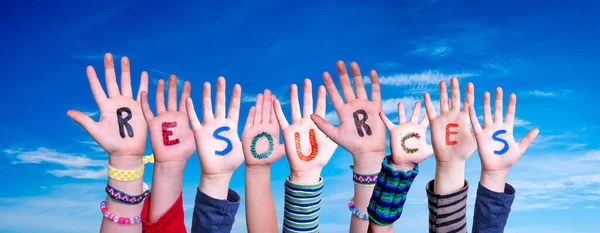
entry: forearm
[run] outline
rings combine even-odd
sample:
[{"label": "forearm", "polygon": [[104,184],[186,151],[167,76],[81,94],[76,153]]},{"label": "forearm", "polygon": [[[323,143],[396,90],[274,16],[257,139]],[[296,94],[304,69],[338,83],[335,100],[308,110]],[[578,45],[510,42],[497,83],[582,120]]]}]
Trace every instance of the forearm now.
[{"label": "forearm", "polygon": [[277,232],[277,223],[276,212],[270,183],[270,166],[251,166],[245,165],[245,202],[247,231],[251,233],[258,232],[263,232],[268,233],[273,232]]},{"label": "forearm", "polygon": [[464,176],[465,172],[465,161],[460,161],[456,162],[436,162],[436,170],[434,182],[434,193],[442,195],[458,192],[464,188],[465,181]]},{"label": "forearm", "polygon": [[[380,172],[382,160],[378,158],[383,158],[385,153],[383,152],[378,152],[367,156],[359,156],[364,158],[366,157],[374,159],[364,159],[361,161],[354,161],[354,172],[360,174],[374,174]],[[373,194],[374,186],[369,186],[359,185],[355,183],[354,186],[354,204],[356,210],[360,211],[361,215],[366,214],[370,199],[372,194]],[[351,215],[350,232],[353,233],[362,233],[368,231],[369,221],[361,218],[353,214]],[[360,157],[358,156],[352,156],[355,158]]]},{"label": "forearm", "polygon": [[152,197],[150,200],[150,204],[149,219],[151,223],[154,223],[170,209],[180,196],[182,187],[182,180],[185,163],[170,162],[168,163],[155,163],[152,182]]},{"label": "forearm", "polygon": [[[118,221],[118,217],[124,217],[133,218],[140,215],[143,205],[141,204],[131,205],[118,202],[115,201],[109,197],[106,197],[106,203],[107,211],[115,215]],[[109,155],[109,165],[117,169],[124,170],[136,170],[143,166],[143,161],[142,156],[121,156],[121,159],[116,155]],[[112,221],[103,216],[100,232],[103,233],[115,232],[134,233],[138,233],[142,231],[142,223],[130,224],[119,224],[118,222]],[[139,179],[134,181],[119,181],[109,178],[108,183],[114,188],[131,195],[140,195],[143,191],[143,179]]]}]

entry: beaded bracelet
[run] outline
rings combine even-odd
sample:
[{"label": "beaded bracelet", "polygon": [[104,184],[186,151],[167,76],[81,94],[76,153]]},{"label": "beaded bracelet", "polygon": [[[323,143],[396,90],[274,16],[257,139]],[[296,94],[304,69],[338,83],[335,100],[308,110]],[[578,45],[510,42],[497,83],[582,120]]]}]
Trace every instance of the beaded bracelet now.
[{"label": "beaded bracelet", "polygon": [[145,198],[149,195],[150,191],[147,187],[143,187],[145,188],[143,193],[139,195],[133,196],[128,194],[113,187],[109,184],[107,183],[105,190],[109,197],[115,201],[120,203],[134,205],[139,204],[144,201]]},{"label": "beaded bracelet", "polygon": [[354,198],[352,198],[348,203],[349,210],[356,216],[364,220],[369,220],[369,215],[365,213],[361,218],[361,213],[355,206],[354,202]]},{"label": "beaded bracelet", "polygon": [[120,217],[112,213],[108,212],[105,199],[100,204],[100,209],[104,217],[116,223],[123,224],[134,224],[141,223],[141,214],[134,217]]},{"label": "beaded bracelet", "polygon": [[[108,175],[111,179],[119,181],[133,181],[138,180],[142,178],[144,173],[144,165],[142,165],[139,169],[133,170],[122,170],[112,167],[109,163],[108,168]],[[151,156],[143,156],[143,162],[144,164],[149,163],[153,163],[154,159],[153,155],[149,155]]]}]

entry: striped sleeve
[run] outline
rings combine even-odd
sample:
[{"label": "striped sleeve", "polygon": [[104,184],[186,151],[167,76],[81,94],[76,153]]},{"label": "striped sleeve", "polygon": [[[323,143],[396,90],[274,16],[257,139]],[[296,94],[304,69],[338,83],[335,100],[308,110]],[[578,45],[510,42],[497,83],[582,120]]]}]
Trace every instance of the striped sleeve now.
[{"label": "striped sleeve", "polygon": [[285,184],[285,199],[283,232],[286,233],[290,232],[294,233],[298,232],[307,233],[319,232],[319,226],[318,221],[321,205],[321,192],[324,185],[323,179],[320,179],[318,183],[314,184],[302,185],[293,183],[287,178]]},{"label": "striped sleeve", "polygon": [[463,189],[455,193],[444,195],[439,195],[434,193],[434,181],[432,180],[427,184],[426,189],[428,198],[429,218],[429,233],[467,233],[466,210],[466,205],[468,189],[468,182],[466,181]]}]

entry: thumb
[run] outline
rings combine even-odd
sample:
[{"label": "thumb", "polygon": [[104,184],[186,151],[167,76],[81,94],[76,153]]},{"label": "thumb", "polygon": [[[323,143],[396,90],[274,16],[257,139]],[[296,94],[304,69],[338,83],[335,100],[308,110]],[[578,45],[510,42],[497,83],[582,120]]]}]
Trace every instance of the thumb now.
[{"label": "thumb", "polygon": [[92,136],[95,134],[96,127],[96,122],[87,115],[79,111],[75,110],[69,110],[67,113],[68,116],[80,125]]},{"label": "thumb", "polygon": [[521,139],[521,140],[519,143],[520,154],[523,155],[529,146],[535,139],[538,135],[539,133],[539,129],[535,128],[527,133],[525,137]]},{"label": "thumb", "polygon": [[315,124],[321,131],[335,142],[337,142],[337,133],[338,129],[330,123],[328,122],[322,117],[316,114],[311,114],[311,119]]}]

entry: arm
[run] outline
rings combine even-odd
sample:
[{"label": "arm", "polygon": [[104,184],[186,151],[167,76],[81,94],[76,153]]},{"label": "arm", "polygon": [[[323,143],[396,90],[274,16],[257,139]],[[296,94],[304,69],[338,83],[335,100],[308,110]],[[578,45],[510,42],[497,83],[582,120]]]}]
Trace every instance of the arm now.
[{"label": "arm", "polygon": [[204,83],[202,94],[202,100],[203,124],[199,121],[191,98],[187,98],[186,105],[187,111],[193,131],[201,167],[200,183],[196,199],[192,224],[192,232],[230,232],[239,206],[239,195],[233,191],[229,189],[229,183],[234,170],[238,168],[244,159],[240,140],[237,131],[239,113],[241,89],[240,85],[235,85],[233,92],[227,118],[225,112],[225,80],[222,76],[217,81],[215,111],[213,115],[210,83]]},{"label": "arm", "polygon": [[[354,173],[363,177],[378,173],[385,155],[386,143],[386,136],[385,127],[381,119],[377,117],[382,108],[379,80],[377,74],[373,69],[370,73],[371,83],[371,100],[369,101],[358,64],[354,62],[350,65],[356,92],[353,91],[346,67],[342,61],[338,61],[337,69],[344,99],[342,99],[329,73],[325,72],[323,78],[327,92],[340,121],[340,125],[336,128],[320,116],[316,114],[311,115],[311,118],[319,129],[333,141],[352,154],[354,163]],[[374,183],[366,185],[354,184],[354,197],[355,211],[359,211],[361,217],[351,214],[350,232],[367,232],[369,221],[363,217],[367,212],[367,207],[373,191]]]},{"label": "arm", "polygon": [[427,116],[419,123],[421,106],[420,102],[416,102],[409,122],[406,121],[404,106],[401,101],[398,105],[398,112],[399,126],[394,125],[382,111],[380,116],[390,133],[390,143],[392,155],[385,159],[379,173],[375,188],[370,200],[368,210],[370,221],[369,228],[371,232],[393,232],[393,223],[399,219],[401,215],[408,191],[418,172],[418,164],[428,158],[434,153],[431,145],[427,144],[426,137],[426,133],[429,123]]},{"label": "arm", "polygon": [[[470,82],[467,87],[464,106],[461,111],[460,92],[457,78],[451,78],[451,89],[452,97],[450,107],[445,81],[440,82],[440,116],[436,113],[428,93],[424,97],[428,117],[431,123],[431,136],[434,153],[436,160],[436,169],[435,178],[428,186],[428,195],[430,199],[430,213],[429,226],[430,232],[466,232],[466,202],[463,209],[462,202],[446,202],[450,200],[462,200],[464,193],[464,200],[466,200],[467,186],[464,178],[465,162],[476,149],[476,144],[474,135],[471,131],[469,124],[468,106],[473,104],[474,98],[474,87]],[[448,204],[453,204],[452,209],[446,208]]]},{"label": "arm", "polygon": [[[66,114],[81,125],[109,155],[109,164],[112,168],[127,171],[137,170],[143,167],[143,161],[142,157],[145,147],[147,126],[143,119],[140,103],[132,99],[132,91],[130,81],[130,72],[129,61],[125,56],[121,60],[121,89],[117,84],[113,56],[108,52],[104,58],[105,74],[108,97],[106,95],[98,79],[94,67],[88,66],[86,71],[92,92],[100,110],[100,121],[96,122],[81,112],[72,109]],[[100,232],[141,232],[142,228],[138,217],[142,209],[142,204],[130,205],[115,201],[107,196],[105,210],[105,217],[103,217]],[[140,175],[135,181],[119,181],[111,178],[107,181],[109,185],[128,195],[133,196],[142,194],[142,180]],[[141,78],[138,97],[141,92],[147,90],[147,74],[143,72]],[[124,224],[124,222],[132,220],[137,224]],[[120,217],[122,222],[118,223]]]},{"label": "arm", "polygon": [[270,171],[270,165],[282,157],[284,153],[284,149],[279,140],[280,131],[273,109],[273,101],[274,97],[269,90],[265,90],[264,94],[258,94],[256,100],[256,104],[250,109],[242,137],[242,142],[246,164],[245,168],[246,222],[248,232],[252,233],[256,232],[263,233],[277,232],[277,223],[276,212],[271,188]]},{"label": "arm", "polygon": [[515,113],[516,111],[516,95],[512,94],[509,99],[506,118],[503,122],[502,115],[502,90],[499,86],[496,90],[494,111],[494,115],[492,120],[490,101],[490,93],[486,92],[483,100],[484,123],[483,128],[479,123],[473,106],[469,106],[469,113],[471,121],[476,137],[482,168],[480,183],[478,188],[474,215],[473,232],[490,233],[503,232],[509,215],[511,206],[515,196],[515,191],[513,187],[506,183],[508,171],[525,152],[530,144],[537,136],[540,130],[536,129],[531,130],[519,143],[516,143],[513,134]]},{"label": "arm", "polygon": [[[290,88],[290,101],[292,124],[289,124],[284,114],[279,101],[275,100],[275,113],[280,126],[283,131],[286,152],[290,168],[290,174],[285,184],[285,202],[283,232],[318,232],[321,201],[321,193],[324,183],[321,174],[322,168],[327,164],[338,146],[316,127],[310,116],[313,112],[313,101],[312,84],[309,78],[304,80],[303,113],[301,112],[297,87],[294,83]],[[323,118],[326,112],[325,93],[325,87],[319,86],[315,114]]]},{"label": "arm", "polygon": [[177,79],[175,75],[171,75],[168,82],[168,92],[166,108],[164,101],[164,80],[159,80],[156,89],[156,116],[154,116],[148,104],[147,93],[142,92],[142,109],[149,128],[151,145],[154,153],[155,162],[152,183],[152,194],[143,220],[144,232],[186,232],[185,225],[183,219],[184,215],[181,198],[182,182],[184,168],[188,159],[196,151],[193,133],[190,128],[185,102],[190,95],[191,87],[190,83],[185,81],[178,110],[177,103]]}]

